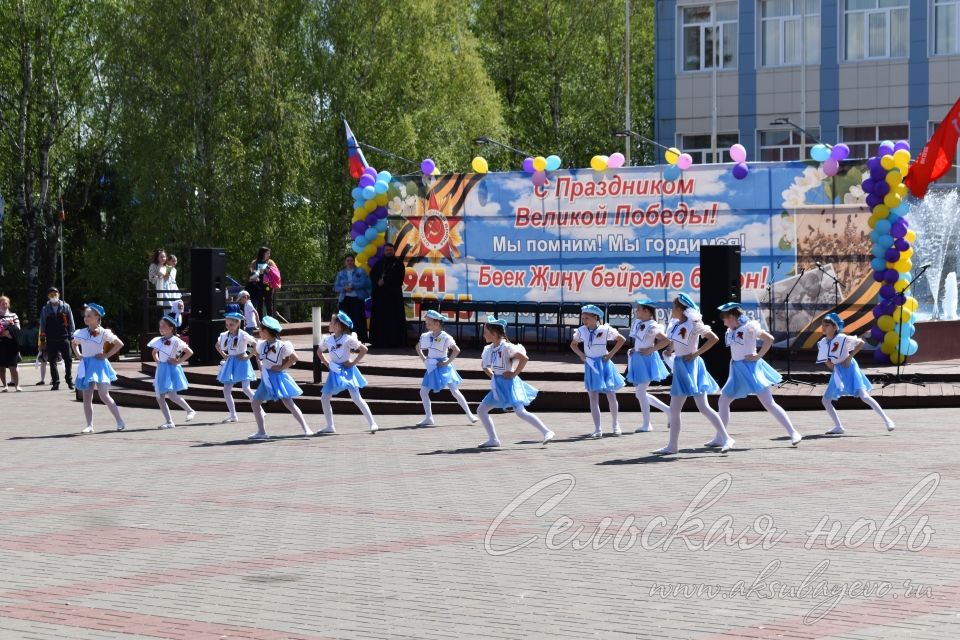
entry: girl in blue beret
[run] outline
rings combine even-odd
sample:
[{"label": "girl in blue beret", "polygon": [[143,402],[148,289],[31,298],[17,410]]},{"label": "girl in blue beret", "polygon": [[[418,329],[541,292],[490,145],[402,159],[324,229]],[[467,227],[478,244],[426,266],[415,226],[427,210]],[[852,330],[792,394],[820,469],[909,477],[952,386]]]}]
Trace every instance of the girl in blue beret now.
[{"label": "girl in blue beret", "polygon": [[844,323],[837,313],[828,313],[821,321],[821,329],[824,336],[818,343],[818,362],[826,365],[833,372],[822,399],[823,405],[835,426],[826,434],[841,434],[846,433],[833,402],[843,396],[857,397],[873,409],[882,419],[888,431],[894,431],[895,423],[869,394],[872,384],[859,367],[855,357],[863,347],[864,342],[857,337],[842,333]]},{"label": "girl in blue beret", "polygon": [[[369,350],[352,331],[353,321],[344,311],[340,311],[331,318],[329,325],[330,334],[324,338],[318,348],[317,353],[322,362],[328,366],[330,372],[322,388],[321,399],[326,425],[320,434],[329,434],[336,433],[333,417],[331,399],[335,395],[347,391],[355,404],[367,420],[369,432],[374,434],[379,428],[368,405],[360,395],[360,390],[366,386],[367,382],[357,366]],[[323,357],[324,352],[328,354],[329,362]],[[356,357],[351,356],[356,351]]]},{"label": "girl in blue beret", "polygon": [[168,399],[186,411],[186,422],[192,421],[196,415],[185,399],[180,396],[179,392],[188,389],[188,383],[181,366],[193,355],[192,349],[177,334],[177,326],[175,318],[167,314],[159,322],[159,330],[160,336],[150,341],[147,346],[152,349],[153,360],[157,363],[154,380],[156,399],[165,421],[158,429],[171,429],[175,427],[167,402]]},{"label": "girl in blue beret", "polygon": [[87,303],[83,318],[86,327],[75,331],[72,337],[72,347],[80,362],[76,374],[76,389],[82,393],[86,426],[81,432],[85,434],[94,433],[93,420],[93,395],[96,390],[101,401],[109,410],[115,419],[117,431],[123,431],[125,427],[118,406],[109,393],[110,385],[118,378],[108,359],[123,348],[124,344],[112,331],[101,326],[102,319],[106,314],[102,306],[95,303]]},{"label": "girl in blue beret", "polygon": [[460,355],[460,350],[453,337],[443,330],[444,316],[437,311],[431,309],[425,313],[425,324],[427,331],[421,335],[416,347],[417,354],[424,363],[426,370],[420,390],[420,395],[424,408],[425,418],[416,424],[420,427],[433,426],[434,422],[430,397],[430,392],[440,392],[447,387],[472,424],[477,421],[459,387],[463,380],[451,363]]},{"label": "girl in blue beret", "polygon": [[[611,416],[613,436],[621,435],[618,413],[619,407],[615,393],[625,385],[624,379],[613,364],[612,359],[625,342],[625,338],[614,328],[602,322],[603,312],[593,304],[581,307],[581,321],[583,325],[574,332],[570,347],[584,363],[584,384],[588,394],[594,429],[590,437],[597,438],[602,437],[599,397],[601,393],[606,395]],[[612,349],[608,351],[608,342],[615,342]]]},{"label": "girl in blue beret", "polygon": [[279,339],[282,332],[282,327],[278,320],[271,316],[263,316],[259,330],[260,339],[257,343],[255,352],[261,373],[261,379],[251,402],[254,415],[257,425],[257,432],[247,438],[251,440],[267,440],[268,436],[265,427],[265,415],[262,405],[269,401],[280,401],[296,420],[305,435],[310,436],[314,433],[309,427],[302,412],[293,399],[304,394],[288,371],[298,360],[291,342]]},{"label": "girl in blue beret", "polygon": [[251,382],[257,380],[248,350],[256,347],[257,339],[239,327],[245,318],[239,311],[231,311],[225,314],[225,323],[226,331],[220,334],[215,347],[223,359],[216,378],[223,386],[223,396],[228,409],[228,416],[221,422],[228,423],[238,422],[233,394],[233,385],[240,384],[243,393],[251,400],[254,394],[251,388]]},{"label": "girl in blue beret", "polygon": [[648,432],[653,430],[650,421],[650,406],[654,407],[665,413],[669,412],[669,406],[647,392],[650,383],[667,379],[670,374],[659,354],[660,350],[668,346],[670,342],[666,337],[663,325],[657,322],[655,304],[652,300],[645,299],[636,301],[635,317],[629,334],[633,341],[633,346],[628,352],[628,368],[626,380],[635,385],[635,393],[641,408],[643,423],[635,432]]}]

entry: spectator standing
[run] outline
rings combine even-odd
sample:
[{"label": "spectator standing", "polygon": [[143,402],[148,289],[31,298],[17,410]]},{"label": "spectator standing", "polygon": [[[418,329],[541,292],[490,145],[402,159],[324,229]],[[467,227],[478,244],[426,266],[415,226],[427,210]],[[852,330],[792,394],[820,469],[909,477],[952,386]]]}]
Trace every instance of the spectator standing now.
[{"label": "spectator standing", "polygon": [[20,322],[18,316],[10,310],[10,299],[6,296],[0,296],[0,390],[7,393],[7,371],[10,371],[10,385],[18,392],[22,390],[19,384],[18,364],[20,359],[19,341],[20,335]]},{"label": "spectator standing", "polygon": [[[273,315],[273,294],[279,279],[279,270],[276,264],[271,258],[271,249],[264,246],[259,249],[256,259],[249,264],[250,275],[248,279],[247,288],[251,295],[251,299],[260,317]],[[268,271],[275,272],[276,281],[273,279],[274,273],[268,275]],[[266,308],[268,313],[263,313]]]},{"label": "spectator standing", "polygon": [[406,343],[406,317],[403,294],[403,283],[405,271],[405,264],[395,256],[395,248],[390,242],[383,245],[385,255],[371,270],[370,277],[372,288],[371,339],[374,346],[380,348],[391,348],[404,347]]},{"label": "spectator standing", "polygon": [[366,316],[364,302],[370,295],[370,280],[366,273],[355,265],[355,256],[347,255],[344,260],[344,268],[337,273],[334,284],[334,290],[338,294],[339,308],[351,318],[358,339],[362,344],[368,341]]},{"label": "spectator standing", "polygon": [[169,278],[169,273],[167,265],[167,254],[161,247],[155,251],[150,265],[148,269],[148,279],[155,295],[155,305],[160,308],[160,315],[165,315],[165,310],[168,305],[165,292],[167,289],[167,282]]},{"label": "spectator standing", "polygon": [[[41,311],[39,325],[41,344],[45,343],[48,362],[55,362],[58,354],[62,357],[64,364],[64,376],[69,390],[74,388],[72,377],[72,355],[71,342],[75,329],[75,323],[70,306],[59,298],[59,290],[55,287],[49,287],[48,292],[48,301]],[[57,366],[52,366],[51,371],[51,390],[55,391],[59,389],[60,378]]]}]

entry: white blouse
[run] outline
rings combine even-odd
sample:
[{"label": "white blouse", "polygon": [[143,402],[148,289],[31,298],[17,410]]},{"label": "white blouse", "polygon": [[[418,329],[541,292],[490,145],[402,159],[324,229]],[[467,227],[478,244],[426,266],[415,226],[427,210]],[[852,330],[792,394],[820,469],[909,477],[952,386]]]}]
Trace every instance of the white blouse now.
[{"label": "white blouse", "polygon": [[841,362],[849,356],[862,342],[859,338],[841,333],[838,333],[833,340],[829,340],[825,337],[818,341],[818,352],[817,363],[823,363],[829,361],[835,363]]},{"label": "white blouse", "polygon": [[526,356],[526,352],[523,346],[518,344],[514,344],[503,340],[499,345],[495,346],[491,344],[485,346],[482,353],[481,360],[483,368],[489,368],[493,371],[495,375],[503,375],[505,372],[515,370],[514,360],[518,354]]},{"label": "white blouse", "polygon": [[76,330],[73,335],[73,341],[79,348],[83,358],[93,357],[108,350],[108,345],[117,340],[116,336],[111,330],[101,327],[95,336],[86,328]]},{"label": "white blouse", "polygon": [[444,331],[435,336],[432,332],[426,332],[421,335],[419,341],[420,348],[426,358],[431,359],[446,359],[450,350],[457,345],[454,338]]},{"label": "white blouse", "polygon": [[177,336],[173,336],[169,338],[165,338],[158,336],[150,341],[147,347],[159,351],[159,362],[164,363],[172,358],[177,358],[188,346],[184,341]]},{"label": "white blouse", "polygon": [[636,351],[643,349],[654,347],[658,335],[664,335],[664,327],[653,319],[644,321],[635,319],[631,327],[629,335],[633,340],[633,349]]},{"label": "white blouse", "polygon": [[220,350],[224,352],[229,356],[234,356],[241,355],[247,352],[248,346],[255,346],[257,343],[257,339],[248,333],[239,329],[236,335],[232,335],[227,331],[221,333],[218,339],[218,343]]},{"label": "white blouse", "polygon": [[258,358],[267,368],[271,368],[283,362],[286,358],[294,353],[294,348],[291,342],[280,340],[276,340],[271,343],[269,340],[259,340],[256,347]]},{"label": "white blouse", "polygon": [[604,357],[608,352],[607,347],[607,343],[615,340],[620,337],[619,331],[607,324],[598,324],[596,328],[592,331],[585,326],[579,327],[574,333],[574,341],[583,343],[583,350],[586,356],[591,358]]},{"label": "white blouse", "polygon": [[325,336],[320,345],[320,350],[329,353],[331,362],[338,365],[343,364],[349,361],[351,357],[351,352],[358,349],[362,345],[354,332],[349,334],[342,334],[338,339],[332,334]]},{"label": "white blouse", "polygon": [[759,322],[754,320],[750,320],[745,323],[740,325],[735,329],[727,329],[725,336],[725,343],[730,348],[732,361],[743,361],[747,356],[751,356],[757,354],[757,343],[762,332]]},{"label": "white blouse", "polygon": [[686,317],[682,322],[675,319],[671,319],[666,332],[667,336],[671,341],[674,355],[679,356],[689,355],[695,352],[699,347],[699,339],[701,335],[711,331],[700,319],[694,320]]}]

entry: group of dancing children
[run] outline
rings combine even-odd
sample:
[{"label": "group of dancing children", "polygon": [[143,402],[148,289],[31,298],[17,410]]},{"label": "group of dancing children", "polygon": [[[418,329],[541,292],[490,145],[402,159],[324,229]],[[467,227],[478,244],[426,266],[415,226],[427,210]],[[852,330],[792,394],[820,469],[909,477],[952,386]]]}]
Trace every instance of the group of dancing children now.
[{"label": "group of dancing children", "polygon": [[[720,341],[704,322],[698,305],[683,292],[674,299],[667,327],[657,322],[655,302],[646,298],[636,302],[626,376],[621,375],[612,361],[627,339],[605,321],[603,311],[593,304],[581,307],[581,326],[575,331],[569,348],[584,362],[584,385],[588,394],[593,426],[590,438],[602,438],[600,395],[606,396],[613,436],[622,435],[616,392],[631,382],[641,408],[642,422],[635,432],[651,432],[651,406],[668,415],[669,441],[654,454],[667,455],[678,453],[683,405],[692,396],[699,411],[712,425],[716,434],[703,446],[727,452],[736,444],[728,431],[732,401],[753,395],[784,429],[792,446],[803,439],[784,410],[775,402],[771,389],[783,379],[763,358],[775,340],[757,321],[749,319],[740,303],[734,301],[718,307],[726,330],[724,338],[731,355],[728,380],[722,389],[707,370],[701,356]],[[478,448],[496,448],[502,445],[490,414],[492,409],[508,410],[537,430],[544,445],[556,436],[539,417],[527,410],[539,392],[519,377],[529,360],[524,347],[507,339],[507,321],[489,315],[483,326],[482,368],[491,386],[474,414],[459,387],[462,381],[453,364],[461,352],[452,336],[444,330],[445,317],[433,309],[425,313],[425,329],[415,348],[425,367],[420,393],[425,415],[417,427],[435,426],[430,396],[448,389],[471,423],[481,422],[488,437]],[[293,416],[306,436],[315,435],[294,399],[304,393],[287,371],[298,361],[292,343],[281,339],[282,325],[270,315],[261,319],[258,338],[243,328],[244,313],[225,313],[225,330],[215,344],[223,359],[217,376],[228,412],[222,423],[238,423],[234,394],[235,385],[249,399],[258,430],[248,439],[267,440],[264,403],[279,400]],[[329,372],[320,394],[325,423],[319,434],[336,434],[331,398],[345,391],[366,419],[369,432],[375,433],[379,428],[360,392],[368,383],[357,366],[367,353],[367,347],[357,339],[350,316],[340,311],[330,319],[329,332],[318,348],[318,356]],[[80,360],[76,385],[83,395],[86,426],[81,433],[94,433],[92,405],[94,390],[114,417],[117,431],[126,427],[108,390],[117,377],[108,359],[123,348],[123,342],[101,324],[107,312],[97,303],[89,303],[84,313],[85,328],[75,331],[72,344]],[[828,434],[845,433],[833,402],[844,395],[859,398],[877,412],[890,432],[895,425],[869,393],[872,386],[854,359],[864,344],[860,338],[842,333],[843,320],[832,312],[823,317],[821,327],[824,337],[818,344],[818,361],[833,371],[822,402],[834,425]],[[156,364],[153,388],[164,419],[159,429],[175,428],[167,400],[184,410],[187,423],[197,414],[179,394],[189,386],[182,367],[193,352],[177,334],[177,318],[167,315],[159,321],[159,336],[148,344]],[[650,384],[671,377],[670,403],[666,405],[648,392]],[[706,396],[720,392],[719,411],[713,411]],[[260,366],[260,381],[254,392],[254,357]]]}]

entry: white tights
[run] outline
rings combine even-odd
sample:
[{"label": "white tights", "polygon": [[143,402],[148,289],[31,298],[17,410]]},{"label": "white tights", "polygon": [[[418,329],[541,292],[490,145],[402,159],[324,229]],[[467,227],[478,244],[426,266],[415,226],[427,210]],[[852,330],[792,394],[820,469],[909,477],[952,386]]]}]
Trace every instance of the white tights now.
[{"label": "white tights", "polygon": [[[280,400],[283,404],[293,416],[305,433],[309,433],[310,431],[303,414],[292,398],[284,398]],[[252,399],[251,401],[253,414],[257,425],[258,434],[266,434],[265,427],[264,412],[262,408],[263,401]]]},{"label": "white tights", "polygon": [[[678,450],[678,444],[681,427],[681,415],[687,396],[672,396],[670,404],[670,431],[668,449],[674,452]],[[698,410],[709,420],[716,430],[715,439],[720,442],[724,442],[730,438],[719,415],[709,405],[706,392],[694,397]]]},{"label": "white tights", "polygon": [[[368,422],[368,426],[372,427],[376,424],[371,411],[368,405],[360,395],[359,390],[355,388],[348,389],[351,398],[354,403],[360,410]],[[334,427],[333,416],[331,401],[332,396],[329,394],[321,394],[321,401],[326,422],[326,428]]]},{"label": "white tights", "polygon": [[[234,398],[232,397],[233,384],[225,384],[223,387],[223,395],[230,417],[236,417],[236,410]],[[252,400],[254,395],[249,380],[245,380],[241,382],[242,390],[249,400]]]},{"label": "white tights", "polygon": [[156,393],[156,398],[166,424],[172,423],[172,418],[165,399],[169,399],[188,413],[192,411],[192,410],[188,403],[176,392],[169,392],[165,393]]},{"label": "white tights", "polygon": [[665,413],[669,412],[669,406],[648,393],[647,390],[650,382],[642,383],[636,385],[635,394],[640,404],[643,420],[643,428],[647,430],[650,426],[650,407],[652,406]]},{"label": "white tights", "polygon": [[[877,402],[869,394],[866,390],[861,390],[858,397],[866,404],[872,408],[883,420],[888,427],[893,422],[883,410]],[[822,402],[835,427],[843,428],[838,414],[831,400],[826,397],[822,397]]]},{"label": "white tights", "polygon": [[[776,403],[773,397],[772,391],[769,387],[756,394],[763,407],[783,426],[789,436],[793,436],[795,429],[792,424],[788,415],[782,407]],[[725,427],[729,425],[730,406],[734,398],[721,394],[719,401],[719,415]]]},{"label": "white tights", "polygon": [[[467,401],[458,387],[458,385],[451,384],[448,388],[453,396],[466,415],[472,420],[475,419],[470,409]],[[424,409],[426,419],[431,420],[433,416],[430,398],[431,390],[423,385],[420,389],[420,395]]]},{"label": "white tights", "polygon": [[[601,413],[599,403],[599,397],[601,392],[595,391],[588,391],[591,413],[593,420],[595,432],[601,431]],[[612,422],[612,427],[616,428],[619,427],[618,412],[619,409],[615,391],[605,392],[607,399]]]},{"label": "white tights", "polygon": [[[102,403],[109,409],[119,427],[123,422],[120,414],[118,406],[109,393],[110,384],[104,383],[100,383],[96,385],[96,390]],[[91,386],[83,391],[83,397],[84,413],[87,426],[90,427],[93,425],[93,400],[94,390]]]},{"label": "white tights", "polygon": [[[487,433],[489,441],[500,442],[493,423],[489,413],[494,406],[483,401],[478,408],[477,414]],[[535,427],[544,436],[550,431],[537,416],[527,411],[521,403],[513,404],[513,409],[517,417]]]}]

